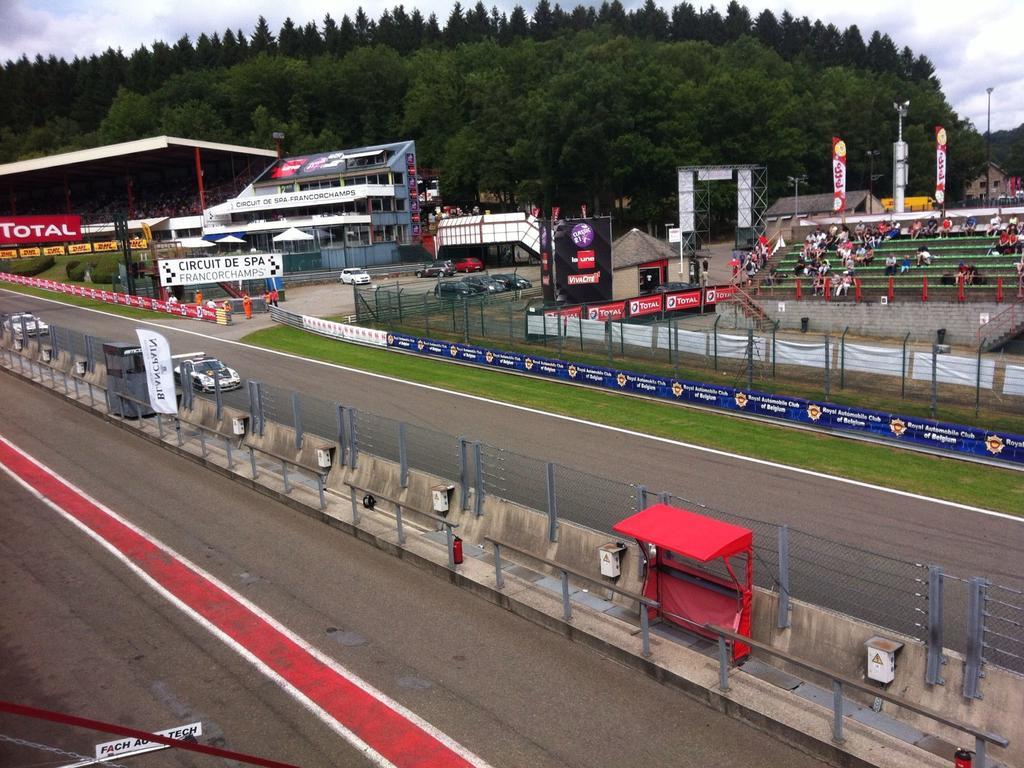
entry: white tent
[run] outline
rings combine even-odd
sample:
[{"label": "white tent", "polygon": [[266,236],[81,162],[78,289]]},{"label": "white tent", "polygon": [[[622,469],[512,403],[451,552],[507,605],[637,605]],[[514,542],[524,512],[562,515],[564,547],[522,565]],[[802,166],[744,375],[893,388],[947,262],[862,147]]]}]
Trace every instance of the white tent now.
[{"label": "white tent", "polygon": [[292,227],[277,235],[272,238],[274,242],[292,242],[313,240],[314,236],[301,231],[294,227]]},{"label": "white tent", "polygon": [[215,241],[215,243],[220,244],[243,244],[247,241],[243,239],[234,235],[228,235]]},{"label": "white tent", "polygon": [[191,249],[197,249],[213,247],[214,243],[200,238],[183,238],[178,241],[181,248],[188,250]]}]

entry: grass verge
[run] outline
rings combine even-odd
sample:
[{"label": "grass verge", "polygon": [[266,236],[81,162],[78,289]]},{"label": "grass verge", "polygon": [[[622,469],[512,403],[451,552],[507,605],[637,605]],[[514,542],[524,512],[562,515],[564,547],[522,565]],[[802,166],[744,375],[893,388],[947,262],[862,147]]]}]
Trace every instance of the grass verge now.
[{"label": "grass verge", "polygon": [[[42,298],[50,299],[75,306],[101,309],[109,313],[137,319],[184,319],[177,315],[108,303],[83,297],[66,294],[15,284],[2,283],[0,288],[11,291]],[[105,289],[95,286],[90,286],[100,290]]]},{"label": "grass verge", "polygon": [[257,331],[242,339],[246,343],[463,392],[664,437],[907,491],[1024,516],[1024,482],[1020,473],[892,448],[782,427],[584,387],[557,383],[338,342],[284,326]]}]

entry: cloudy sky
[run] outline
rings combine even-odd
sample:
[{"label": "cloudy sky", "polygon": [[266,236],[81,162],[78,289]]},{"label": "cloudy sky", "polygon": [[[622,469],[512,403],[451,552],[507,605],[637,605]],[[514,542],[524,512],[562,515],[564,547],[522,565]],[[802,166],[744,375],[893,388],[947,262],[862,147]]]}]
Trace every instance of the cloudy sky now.
[{"label": "cloudy sky", "polygon": [[[926,54],[935,64],[948,99],[961,116],[969,117],[982,133],[986,127],[987,87],[992,86],[992,130],[1012,128],[1024,123],[1024,70],[1019,51],[1010,50],[1024,28],[1024,2],[1020,0],[843,0],[795,0],[762,2],[748,3],[754,16],[765,6],[780,14],[785,9],[798,16],[820,17],[841,27],[857,22],[865,38],[876,28],[889,33],[898,46],[909,45],[915,52]],[[264,14],[275,31],[288,14],[297,22],[322,19],[328,11],[337,19],[345,13],[353,14],[359,3],[328,3],[321,0],[292,0],[286,4],[276,0],[133,0],[0,0],[0,26],[5,33],[0,41],[0,62],[28,53],[69,57],[97,52],[111,46],[128,51],[159,38],[172,43],[184,33],[192,36],[229,27],[250,32],[258,15]],[[425,15],[434,11],[443,22],[455,0],[416,0],[404,3],[407,9],[418,7]],[[375,19],[385,7],[397,5],[401,0],[363,0],[363,8]],[[515,0],[496,4],[508,12]],[[635,7],[641,0],[623,0],[627,8]],[[535,2],[528,0],[522,3],[529,13]],[[721,0],[716,4],[723,10],[729,0]],[[563,6],[576,5],[575,0],[564,0]],[[463,0],[463,6],[472,5],[476,0]],[[489,8],[495,0],[484,0]],[[702,0],[690,0],[699,7]]]}]

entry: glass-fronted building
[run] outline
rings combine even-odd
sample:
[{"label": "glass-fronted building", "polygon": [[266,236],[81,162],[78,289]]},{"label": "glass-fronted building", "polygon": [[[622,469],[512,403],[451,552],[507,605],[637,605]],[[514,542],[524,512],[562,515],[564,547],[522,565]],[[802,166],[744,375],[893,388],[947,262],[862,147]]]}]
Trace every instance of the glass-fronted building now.
[{"label": "glass-fronted building", "polygon": [[[292,256],[286,259],[286,268],[310,268],[309,260],[318,255],[322,269],[390,264],[401,261],[401,247],[418,244],[421,238],[415,144],[412,140],[278,159],[236,197],[204,210],[204,238],[211,239],[229,235],[240,237],[258,251],[283,251]],[[282,240],[281,235],[297,229],[303,236],[291,232]]]}]

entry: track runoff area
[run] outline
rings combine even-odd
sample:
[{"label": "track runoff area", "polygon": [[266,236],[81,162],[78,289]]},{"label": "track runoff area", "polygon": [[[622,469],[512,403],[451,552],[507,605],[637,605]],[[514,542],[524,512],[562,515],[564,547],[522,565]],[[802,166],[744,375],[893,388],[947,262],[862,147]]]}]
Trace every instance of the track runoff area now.
[{"label": "track runoff area", "polygon": [[490,768],[486,762],[425,721],[320,652],[220,581],[54,472],[0,435],[0,469],[40,501],[100,545],[144,582],[205,630],[222,641],[290,695],[366,757],[375,766],[399,768]]}]

